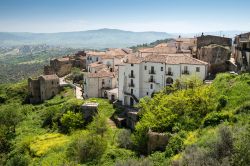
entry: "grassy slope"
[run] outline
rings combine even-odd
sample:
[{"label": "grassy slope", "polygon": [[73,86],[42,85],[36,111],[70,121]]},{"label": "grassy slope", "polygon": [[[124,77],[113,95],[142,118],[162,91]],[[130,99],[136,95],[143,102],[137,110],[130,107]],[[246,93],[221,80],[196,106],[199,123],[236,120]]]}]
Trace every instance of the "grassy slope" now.
[{"label": "grassy slope", "polygon": [[[59,109],[59,110],[72,104],[81,104],[87,101],[76,100],[71,89],[66,89],[60,94],[42,104],[36,105],[22,105],[22,102],[27,92],[26,86],[28,82],[24,81],[16,84],[0,84],[0,95],[6,99],[5,103],[0,105],[0,111],[17,105],[16,109],[24,114],[23,120],[17,125],[15,138],[11,140],[13,146],[10,153],[8,154],[10,157],[18,153],[24,154],[31,161],[30,165],[55,165],[66,164],[70,162],[66,155],[66,149],[71,141],[78,136],[90,132],[86,129],[83,129],[75,131],[68,135],[62,134],[57,131],[56,127],[51,129],[47,128],[42,128],[43,119],[45,110],[54,110]],[[237,76],[226,74],[221,74],[216,79],[212,85],[217,89],[219,95],[225,95],[229,101],[226,106],[222,111],[231,113],[238,120],[234,122],[225,122],[232,126],[233,130],[237,130],[237,128],[244,125],[249,119],[248,114],[235,113],[238,108],[250,101],[250,75],[248,74]],[[123,160],[127,158],[134,158],[135,153],[129,150],[118,148],[117,144],[115,140],[120,129],[109,127],[105,135],[108,141],[108,149],[100,160],[100,165],[113,165],[118,160]],[[200,128],[196,130],[188,132],[184,143],[185,147],[194,144],[202,145],[209,140],[213,140],[216,136],[216,132],[218,129],[219,125],[212,127]],[[108,119],[115,111],[112,106],[106,99],[90,99],[88,100],[100,103],[99,113]],[[156,158],[160,156],[164,156],[164,153],[156,153],[148,157],[159,164],[159,161],[164,160],[164,157]],[[182,152],[172,157],[172,160],[177,160],[182,156]]]}]

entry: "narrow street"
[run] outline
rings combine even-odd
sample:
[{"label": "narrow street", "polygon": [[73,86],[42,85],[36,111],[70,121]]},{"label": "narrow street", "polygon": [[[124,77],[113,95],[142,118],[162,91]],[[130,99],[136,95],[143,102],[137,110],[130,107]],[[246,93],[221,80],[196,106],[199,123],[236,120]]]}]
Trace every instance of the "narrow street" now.
[{"label": "narrow street", "polygon": [[69,85],[73,88],[74,88],[75,96],[77,99],[83,99],[82,94],[82,90],[81,92],[82,88],[70,82],[65,80],[65,79],[68,75],[65,76],[60,78],[59,77],[59,82],[60,86],[64,86]]}]

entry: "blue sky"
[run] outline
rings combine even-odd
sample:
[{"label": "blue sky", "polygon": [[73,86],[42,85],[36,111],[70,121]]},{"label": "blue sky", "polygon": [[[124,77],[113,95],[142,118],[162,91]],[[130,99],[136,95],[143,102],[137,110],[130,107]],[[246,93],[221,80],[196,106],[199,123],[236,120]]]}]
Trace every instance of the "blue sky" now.
[{"label": "blue sky", "polygon": [[234,30],[246,31],[250,30],[250,0],[0,0],[0,31],[17,32],[58,32],[79,31],[104,28],[111,28],[135,31],[157,31],[175,33],[185,33]]}]

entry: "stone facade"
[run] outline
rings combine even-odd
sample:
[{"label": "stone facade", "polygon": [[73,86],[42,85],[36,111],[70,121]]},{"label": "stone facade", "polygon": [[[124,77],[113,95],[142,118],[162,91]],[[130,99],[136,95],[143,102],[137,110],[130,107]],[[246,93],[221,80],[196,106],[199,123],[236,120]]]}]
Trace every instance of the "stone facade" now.
[{"label": "stone facade", "polygon": [[250,71],[250,32],[248,33],[242,34],[235,37],[234,44],[234,48],[233,55],[235,60],[238,67],[238,70],[245,71]]},{"label": "stone facade", "polygon": [[34,103],[32,104],[38,103],[51,98],[57,94],[59,93],[59,79],[57,75],[43,75],[39,77],[37,78],[39,79],[33,79],[29,78],[28,81],[28,87],[30,98],[30,103]]},{"label": "stone facade", "polygon": [[197,38],[197,51],[196,58],[203,61],[207,62],[209,67],[208,68],[208,72],[211,74],[215,74],[219,72],[223,72],[227,71],[228,66],[227,65],[227,61],[229,61],[231,56],[231,52],[232,40],[233,39],[229,38],[208,35],[206,36],[203,35]]},{"label": "stone facade", "polygon": [[86,69],[86,54],[84,51],[80,51],[74,55],[69,56],[65,56],[61,58],[58,58],[50,60],[50,65],[48,66],[44,66],[44,73],[45,75],[54,74],[59,75],[57,76],[62,77],[70,73],[73,66],[74,67],[82,69]]},{"label": "stone facade", "polygon": [[202,35],[199,37],[197,37],[197,48],[199,48],[213,44],[215,44],[223,46],[227,46],[231,47],[232,45],[232,39],[230,38],[222,37],[218,36],[206,35]]},{"label": "stone facade", "polygon": [[90,122],[93,118],[98,112],[98,105],[100,104],[96,103],[86,103],[82,105],[82,112],[84,116],[85,121],[86,123]]}]

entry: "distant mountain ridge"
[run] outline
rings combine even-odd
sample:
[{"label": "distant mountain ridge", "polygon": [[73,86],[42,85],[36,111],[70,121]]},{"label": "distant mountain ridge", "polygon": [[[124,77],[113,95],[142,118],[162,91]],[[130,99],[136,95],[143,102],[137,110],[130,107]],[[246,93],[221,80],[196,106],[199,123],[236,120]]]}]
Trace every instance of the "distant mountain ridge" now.
[{"label": "distant mountain ridge", "polygon": [[138,32],[126,31],[115,29],[101,29],[97,30],[93,30],[74,32],[47,33],[43,33],[13,32],[0,32],[0,46],[23,45],[34,45],[38,44],[57,45],[76,48],[87,48],[98,49],[120,47],[128,47],[133,46],[138,44],[149,43],[161,39],[169,38],[173,37],[172,35],[164,32]]},{"label": "distant mountain ridge", "polygon": [[[30,45],[42,45],[40,44],[53,45],[67,47],[78,48],[82,48],[99,49],[121,47],[129,47],[141,44],[155,42],[153,41],[160,40],[170,38],[175,38],[180,35],[183,37],[192,37],[201,35],[201,33],[176,33],[156,32],[152,31],[144,32],[135,32],[116,29],[110,29],[105,28],[105,29],[93,30],[70,32],[48,33],[40,33],[18,32],[0,32],[0,47],[7,46]],[[233,38],[237,34],[243,33],[245,31],[217,31],[215,32],[204,32],[205,35],[212,35],[223,36]]]}]

